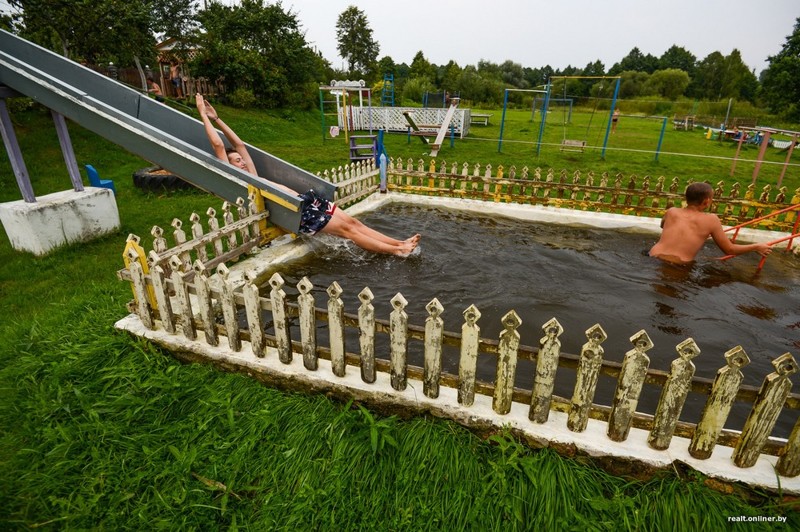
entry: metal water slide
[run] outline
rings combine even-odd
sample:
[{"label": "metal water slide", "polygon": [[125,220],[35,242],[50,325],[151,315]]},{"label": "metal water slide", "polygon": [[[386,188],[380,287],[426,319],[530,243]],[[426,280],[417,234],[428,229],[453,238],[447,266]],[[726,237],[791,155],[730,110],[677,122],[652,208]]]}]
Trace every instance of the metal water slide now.
[{"label": "metal water slide", "polygon": [[[114,80],[5,31],[0,30],[0,83],[38,102],[125,149],[179,176],[197,187],[228,201],[235,202],[238,197],[247,198],[249,184],[261,190],[273,223],[294,233],[299,228],[301,199],[216,158],[211,150],[202,122],[180,112]],[[311,189],[330,200],[334,198],[335,185],[251,145],[247,145],[259,175],[300,192]]]}]

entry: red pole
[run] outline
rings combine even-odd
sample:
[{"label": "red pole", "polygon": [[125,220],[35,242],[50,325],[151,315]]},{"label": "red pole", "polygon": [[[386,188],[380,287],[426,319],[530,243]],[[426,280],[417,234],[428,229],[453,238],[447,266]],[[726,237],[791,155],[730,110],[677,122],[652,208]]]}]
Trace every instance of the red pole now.
[{"label": "red pole", "polygon": [[764,135],[761,141],[760,149],[758,154],[756,163],[754,169],[752,181],[752,184],[755,184],[761,165],[763,161],[772,131],[768,130],[762,130]]},{"label": "red pole", "polygon": [[790,160],[797,140],[797,136],[798,135],[794,134],[790,145],[788,149],[788,152],[786,157],[785,162],[778,180],[777,185],[780,189],[782,182],[784,176]]}]

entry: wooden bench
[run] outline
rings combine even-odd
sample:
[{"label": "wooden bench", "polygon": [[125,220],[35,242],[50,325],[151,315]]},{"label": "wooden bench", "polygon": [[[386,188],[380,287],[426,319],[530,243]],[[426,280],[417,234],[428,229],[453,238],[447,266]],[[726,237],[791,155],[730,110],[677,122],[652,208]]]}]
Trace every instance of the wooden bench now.
[{"label": "wooden bench", "polygon": [[680,117],[676,116],[673,119],[673,125],[675,130],[682,130],[689,131],[694,129],[694,124],[695,116],[690,115]]},{"label": "wooden bench", "polygon": [[374,159],[377,151],[377,137],[374,135],[352,135],[349,137],[350,147],[350,160],[353,161]]},{"label": "wooden bench", "polygon": [[487,126],[489,125],[489,121],[492,114],[472,113],[470,116],[470,124],[479,124]]},{"label": "wooden bench", "polygon": [[561,151],[578,151],[583,152],[586,145],[586,140],[579,140],[563,139],[561,146]]}]

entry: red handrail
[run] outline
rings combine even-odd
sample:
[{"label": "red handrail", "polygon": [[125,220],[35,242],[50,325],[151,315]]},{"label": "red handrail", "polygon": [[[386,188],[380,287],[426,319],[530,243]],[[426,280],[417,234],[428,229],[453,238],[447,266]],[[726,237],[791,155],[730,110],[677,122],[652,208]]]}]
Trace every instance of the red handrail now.
[{"label": "red handrail", "polygon": [[[767,241],[767,245],[772,246],[778,243],[789,240],[789,247],[786,249],[789,250],[791,245],[791,241],[795,238],[800,238],[800,233],[796,233],[768,242]],[[768,256],[763,256],[758,264],[757,271],[761,270]],[[719,258],[718,260],[726,260],[735,257],[736,255],[731,254]]]},{"label": "red handrail", "polygon": [[[796,204],[788,207],[748,221],[738,225],[725,229],[725,232],[735,231],[733,236],[731,237],[731,241],[735,242],[741,228],[784,213],[794,210],[800,211],[800,204]],[[798,226],[800,222],[800,216],[798,216],[794,225],[793,232],[797,232]],[[789,245],[791,247],[791,241]]]}]

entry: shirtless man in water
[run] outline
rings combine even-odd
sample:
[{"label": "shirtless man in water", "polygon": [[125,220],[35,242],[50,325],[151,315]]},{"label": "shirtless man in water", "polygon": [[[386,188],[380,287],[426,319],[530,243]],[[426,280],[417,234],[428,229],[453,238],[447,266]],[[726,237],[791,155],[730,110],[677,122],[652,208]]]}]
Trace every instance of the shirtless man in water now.
[{"label": "shirtless man in water", "polygon": [[709,208],[713,199],[713,189],[708,183],[697,182],[689,185],[686,190],[685,195],[687,206],[682,208],[671,208],[667,210],[661,222],[662,232],[660,239],[650,250],[649,255],[672,263],[683,264],[691,263],[710,235],[725,255],[738,255],[754,251],[765,257],[773,250],[765,243],[742,245],[732,243],[725,234],[719,218],[714,214],[702,212]]},{"label": "shirtless man in water", "polygon": [[[312,190],[302,194],[283,185],[270,181],[271,184],[303,199],[300,228],[301,233],[312,235],[321,232],[349,239],[363,249],[372,252],[407,256],[416,248],[421,237],[417,234],[406,240],[396,240],[372,229],[343,211],[337,208],[335,204],[322,197]],[[207,136],[218,159],[225,161],[257,177],[254,164],[244,144],[232,129],[222,121],[213,107],[198,93],[196,97],[196,104],[205,128]],[[234,148],[227,151],[212,122],[217,125]]]}]

